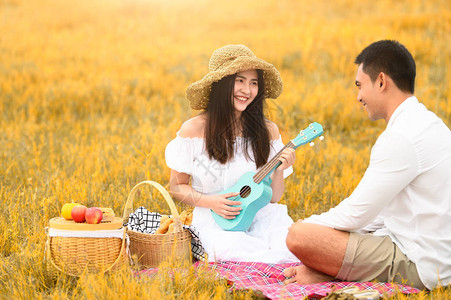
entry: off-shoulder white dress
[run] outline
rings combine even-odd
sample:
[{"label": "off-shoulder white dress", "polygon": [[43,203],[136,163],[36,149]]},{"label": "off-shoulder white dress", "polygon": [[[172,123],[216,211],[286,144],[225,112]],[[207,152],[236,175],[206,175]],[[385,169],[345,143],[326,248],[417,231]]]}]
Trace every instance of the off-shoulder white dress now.
[{"label": "off-shoulder white dress", "polygon": [[[193,224],[199,232],[200,239],[210,261],[253,261],[271,263],[283,263],[300,261],[287,249],[285,240],[288,232],[288,228],[293,222],[287,212],[287,206],[280,204],[270,203],[258,212],[249,230],[245,232],[226,231],[216,224],[212,216],[211,210],[203,207],[195,207],[193,213]],[[177,137],[167,145],[165,153],[166,162],[168,167],[178,172],[185,173],[191,176],[192,188],[204,194],[218,194],[235,184],[243,173],[256,170],[255,162],[247,160],[243,153],[242,138],[238,137],[235,144],[236,149],[234,158],[224,165],[215,160],[210,160],[204,146],[205,138],[182,138],[177,132]],[[284,147],[280,136],[277,140],[271,140],[270,158]],[[291,167],[284,171],[285,178],[293,172]],[[249,146],[251,159],[253,159],[251,148]]]}]

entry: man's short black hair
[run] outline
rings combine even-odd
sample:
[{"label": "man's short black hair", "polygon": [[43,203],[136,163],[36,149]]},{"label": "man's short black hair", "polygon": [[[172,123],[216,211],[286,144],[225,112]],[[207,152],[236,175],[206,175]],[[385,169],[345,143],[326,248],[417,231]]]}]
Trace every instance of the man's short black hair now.
[{"label": "man's short black hair", "polygon": [[382,40],[373,43],[365,48],[355,59],[355,63],[359,65],[363,63],[363,70],[371,79],[373,83],[381,71],[389,76],[400,90],[414,94],[414,88],[416,72],[416,67],[414,59],[408,50],[401,44],[397,41],[391,40]]}]

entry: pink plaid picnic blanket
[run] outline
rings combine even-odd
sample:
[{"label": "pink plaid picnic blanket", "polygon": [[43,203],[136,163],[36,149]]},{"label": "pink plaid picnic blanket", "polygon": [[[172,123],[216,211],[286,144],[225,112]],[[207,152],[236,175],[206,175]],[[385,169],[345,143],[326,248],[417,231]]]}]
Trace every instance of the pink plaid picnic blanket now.
[{"label": "pink plaid picnic blanket", "polygon": [[[370,289],[377,289],[381,295],[389,296],[400,292],[405,294],[421,292],[420,290],[409,286],[389,283],[355,282],[344,282],[338,281],[307,285],[302,285],[294,284],[284,285],[285,276],[283,274],[284,268],[300,265],[299,263],[275,264],[271,264],[256,262],[234,262],[229,261],[225,262],[208,263],[208,268],[217,272],[219,276],[226,278],[232,285],[231,289],[239,290],[240,289],[249,289],[260,292],[270,299],[286,298],[295,299],[301,299],[305,297],[312,298],[322,298],[332,291],[333,285],[338,289],[344,288],[350,286],[358,286],[361,290]],[[156,273],[156,269],[140,271],[141,274],[151,275]],[[206,263],[198,262],[194,264],[196,268],[204,267]]]}]

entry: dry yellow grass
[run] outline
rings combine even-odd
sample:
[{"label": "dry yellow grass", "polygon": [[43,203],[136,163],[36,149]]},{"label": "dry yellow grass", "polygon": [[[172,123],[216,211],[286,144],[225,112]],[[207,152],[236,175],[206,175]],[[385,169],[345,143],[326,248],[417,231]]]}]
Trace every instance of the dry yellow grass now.
[{"label": "dry yellow grass", "polygon": [[[294,173],[287,181],[284,199],[294,220],[324,211],[351,193],[367,166],[370,148],[384,127],[383,122],[370,123],[356,102],[354,58],[363,47],[376,40],[390,38],[400,40],[413,54],[417,63],[417,97],[451,126],[451,55],[449,44],[451,37],[451,3],[447,0],[428,1],[286,0],[250,1],[166,0],[101,0],[83,1],[51,0],[0,0],[0,17],[0,293],[0,298],[108,298],[117,297],[134,299],[177,298],[254,298],[250,292],[227,293],[227,283],[202,273],[196,278],[191,268],[175,272],[173,281],[168,279],[168,265],[153,279],[136,279],[125,270],[113,276],[86,275],[77,280],[61,277],[56,282],[47,274],[43,262],[46,225],[49,219],[58,215],[62,204],[73,199],[89,206],[113,207],[117,214],[121,212],[127,195],[134,183],[150,178],[165,185],[170,175],[164,161],[164,149],[183,121],[194,115],[184,97],[185,86],[206,74],[208,58],[214,49],[229,43],[244,43],[259,56],[273,63],[281,72],[284,82],[284,92],[278,100],[269,102],[268,114],[279,126],[286,142],[313,120],[324,124],[326,140],[314,148],[304,147],[298,150]],[[412,296],[396,295],[398,299],[451,298],[450,288]],[[160,211],[168,210],[160,198],[146,205]]]}]

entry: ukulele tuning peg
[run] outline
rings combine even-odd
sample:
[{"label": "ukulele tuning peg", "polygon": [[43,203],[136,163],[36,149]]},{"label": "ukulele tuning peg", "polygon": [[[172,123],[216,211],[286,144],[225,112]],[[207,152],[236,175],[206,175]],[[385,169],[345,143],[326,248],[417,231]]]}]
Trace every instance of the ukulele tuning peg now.
[{"label": "ukulele tuning peg", "polygon": [[320,136],[319,139],[319,140],[323,141],[321,140],[324,140],[324,136]]},{"label": "ukulele tuning peg", "polygon": [[314,142],[309,143],[310,146],[313,147],[315,145]]}]

